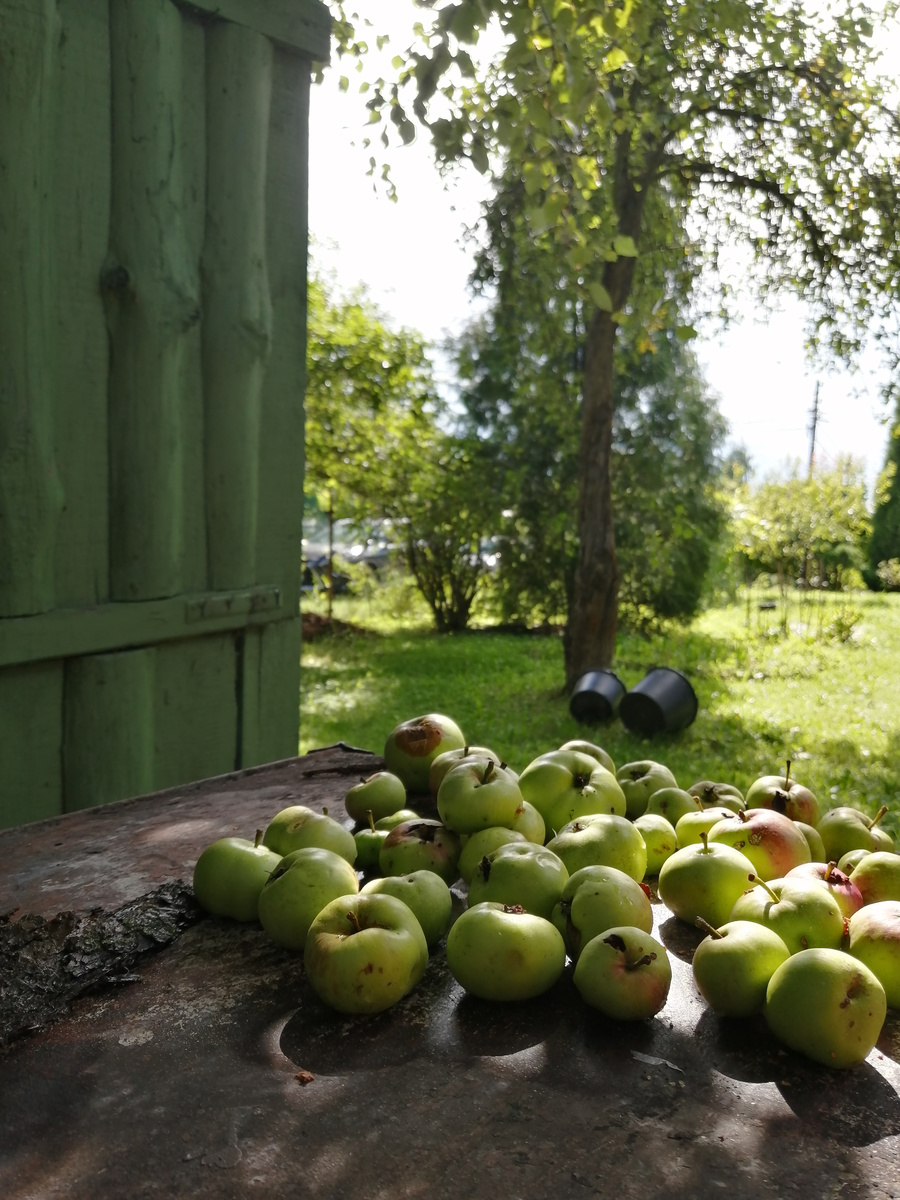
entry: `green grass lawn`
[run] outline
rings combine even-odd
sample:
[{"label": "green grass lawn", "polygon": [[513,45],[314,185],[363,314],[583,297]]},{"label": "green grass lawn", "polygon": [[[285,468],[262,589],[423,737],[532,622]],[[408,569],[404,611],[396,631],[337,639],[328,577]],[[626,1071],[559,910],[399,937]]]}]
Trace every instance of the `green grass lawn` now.
[{"label": "green grass lawn", "polygon": [[[701,779],[729,781],[744,789],[758,776],[782,770],[786,756],[794,759],[793,775],[816,791],[823,808],[847,803],[873,812],[884,802],[893,810],[885,823],[893,832],[900,830],[900,803],[897,799],[900,751],[900,595],[816,596],[806,603],[792,596],[787,614],[759,610],[758,592],[749,601],[705,613],[688,629],[675,628],[660,636],[619,635],[615,671],[629,688],[653,665],[673,665],[689,674],[701,704],[696,721],[682,733],[650,740],[630,735],[618,721],[606,726],[581,726],[571,718],[562,688],[562,641],[554,637],[476,631],[442,636],[428,632],[427,615],[411,597],[405,607],[386,615],[370,599],[341,601],[334,614],[372,631],[322,636],[303,646],[300,753],[341,740],[380,753],[387,735],[398,722],[433,710],[452,715],[472,742],[490,746],[519,771],[540,753],[578,736],[606,747],[617,764],[648,758],[667,763],[683,787]],[[851,638],[839,638],[855,620]]]}]

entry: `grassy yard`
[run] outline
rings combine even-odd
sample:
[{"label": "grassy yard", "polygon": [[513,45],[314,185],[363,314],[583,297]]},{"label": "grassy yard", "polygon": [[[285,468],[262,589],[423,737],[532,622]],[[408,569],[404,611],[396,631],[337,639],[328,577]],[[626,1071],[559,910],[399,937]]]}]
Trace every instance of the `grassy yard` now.
[{"label": "grassy yard", "polygon": [[701,703],[696,722],[680,734],[649,740],[630,735],[618,721],[608,726],[581,726],[571,718],[562,690],[562,646],[559,638],[474,631],[450,637],[428,633],[427,616],[411,599],[400,616],[383,615],[370,600],[342,600],[334,614],[369,631],[327,635],[306,642],[302,657],[301,752],[340,740],[380,752],[387,734],[399,721],[433,710],[453,716],[471,741],[490,746],[520,771],[539,753],[578,736],[603,745],[618,764],[650,758],[668,763],[682,787],[704,778],[733,782],[745,789],[757,776],[782,770],[787,755],[794,760],[793,774],[816,792],[823,807],[849,803],[873,812],[883,802],[893,810],[885,825],[900,831],[900,596],[861,594],[791,599],[788,610],[760,610],[761,594],[737,605],[704,613],[689,629],[673,629],[656,638],[620,635],[615,671],[629,688],[653,665],[675,666],[689,674]]}]

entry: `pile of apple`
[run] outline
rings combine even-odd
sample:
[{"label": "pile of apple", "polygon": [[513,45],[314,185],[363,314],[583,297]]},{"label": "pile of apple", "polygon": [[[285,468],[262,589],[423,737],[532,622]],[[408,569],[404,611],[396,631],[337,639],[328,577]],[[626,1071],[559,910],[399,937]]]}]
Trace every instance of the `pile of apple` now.
[{"label": "pile of apple", "polygon": [[[193,889],[207,911],[243,921],[257,920],[279,945],[302,954],[309,983],[324,1002],[345,1013],[374,1013],[392,1006],[420,982],[431,952],[445,938],[448,969],[466,990],[487,1000],[514,1001],[538,996],[554,984],[571,958],[575,985],[585,1002],[614,1019],[648,1019],[665,1006],[672,975],[666,948],[652,935],[653,915],[647,878],[658,877],[658,896],[677,918],[707,931],[692,957],[697,988],[717,1015],[742,1017],[762,1012],[774,1034],[789,1046],[826,1065],[846,1068],[864,1060],[876,1044],[888,1007],[900,1007],[900,858],[879,821],[849,807],[834,808],[820,817],[816,797],[789,776],[763,776],[743,796],[734,785],[703,781],[681,790],[669,768],[650,760],[617,768],[602,747],[578,741],[541,755],[517,775],[489,748],[468,745],[451,718],[432,713],[397,725],[384,744],[385,769],[349,788],[344,804],[358,831],[300,805],[282,810],[253,841],[224,837],[204,850],[195,868]],[[454,923],[450,886],[463,879],[469,903]]]}]

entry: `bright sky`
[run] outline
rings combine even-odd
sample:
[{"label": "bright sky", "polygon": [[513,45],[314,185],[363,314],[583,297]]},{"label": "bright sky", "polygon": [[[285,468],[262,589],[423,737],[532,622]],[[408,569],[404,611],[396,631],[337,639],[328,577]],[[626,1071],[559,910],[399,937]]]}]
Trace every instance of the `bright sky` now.
[{"label": "bright sky", "polygon": [[[391,324],[412,327],[433,344],[458,331],[478,310],[467,285],[473,250],[464,237],[465,226],[475,226],[488,184],[470,167],[443,181],[435,168],[427,138],[390,150],[391,171],[400,196],[395,204],[366,177],[370,152],[361,148],[366,114],[352,69],[336,62],[313,92],[311,106],[309,223],[314,242],[313,260],[334,273],[342,291],[362,282]],[[817,374],[806,360],[803,345],[803,308],[787,296],[780,313],[760,321],[757,303],[749,296],[742,304],[743,319],[726,331],[710,330],[693,344],[731,431],[731,441],[746,446],[758,477],[785,470],[789,459],[807,460],[810,446],[809,426],[817,378],[820,386],[816,457],[823,464],[846,452],[865,460],[870,488],[884,461],[887,431],[876,378],[868,371]],[[390,54],[407,45],[413,20],[420,19],[408,0],[389,0],[378,7],[379,28],[392,25]],[[350,91],[341,94],[337,82],[342,73],[350,74]]]}]

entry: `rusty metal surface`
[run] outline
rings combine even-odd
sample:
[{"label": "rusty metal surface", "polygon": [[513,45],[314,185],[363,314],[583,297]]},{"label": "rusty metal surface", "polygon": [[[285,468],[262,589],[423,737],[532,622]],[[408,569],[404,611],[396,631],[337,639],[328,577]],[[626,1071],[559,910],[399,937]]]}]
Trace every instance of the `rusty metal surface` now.
[{"label": "rusty metal surface", "polygon": [[[306,986],[300,960],[270,944],[261,930],[206,918],[142,968],[140,982],[78,1001],[67,1021],[13,1046],[0,1060],[0,1194],[7,1200],[143,1197],[314,1197],[392,1200],[402,1197],[638,1198],[758,1197],[900,1197],[900,1021],[891,1014],[878,1048],[860,1069],[831,1073],[779,1048],[759,1022],[719,1021],[709,1013],[692,984],[689,961],[696,936],[656,905],[658,932],[672,952],[674,981],[668,1005],[654,1020],[632,1026],[604,1020],[582,1005],[568,973],[548,995],[523,1005],[492,1005],[464,997],[437,951],[420,986],[388,1014],[348,1019],[323,1008]],[[334,809],[347,784],[344,755],[337,755],[332,772],[305,778],[297,764],[211,783],[173,801],[172,793],[131,802],[111,831],[103,861],[128,866],[135,887],[145,846],[163,847],[183,876],[191,829],[198,832],[193,857],[212,836],[204,821],[268,811],[279,787],[293,787]],[[43,825],[52,840],[82,827],[79,815]],[[42,840],[34,826],[32,852],[40,857]],[[32,877],[31,863],[20,860],[23,876]],[[108,885],[84,886],[95,897]],[[153,857],[151,875],[164,870]]]}]

